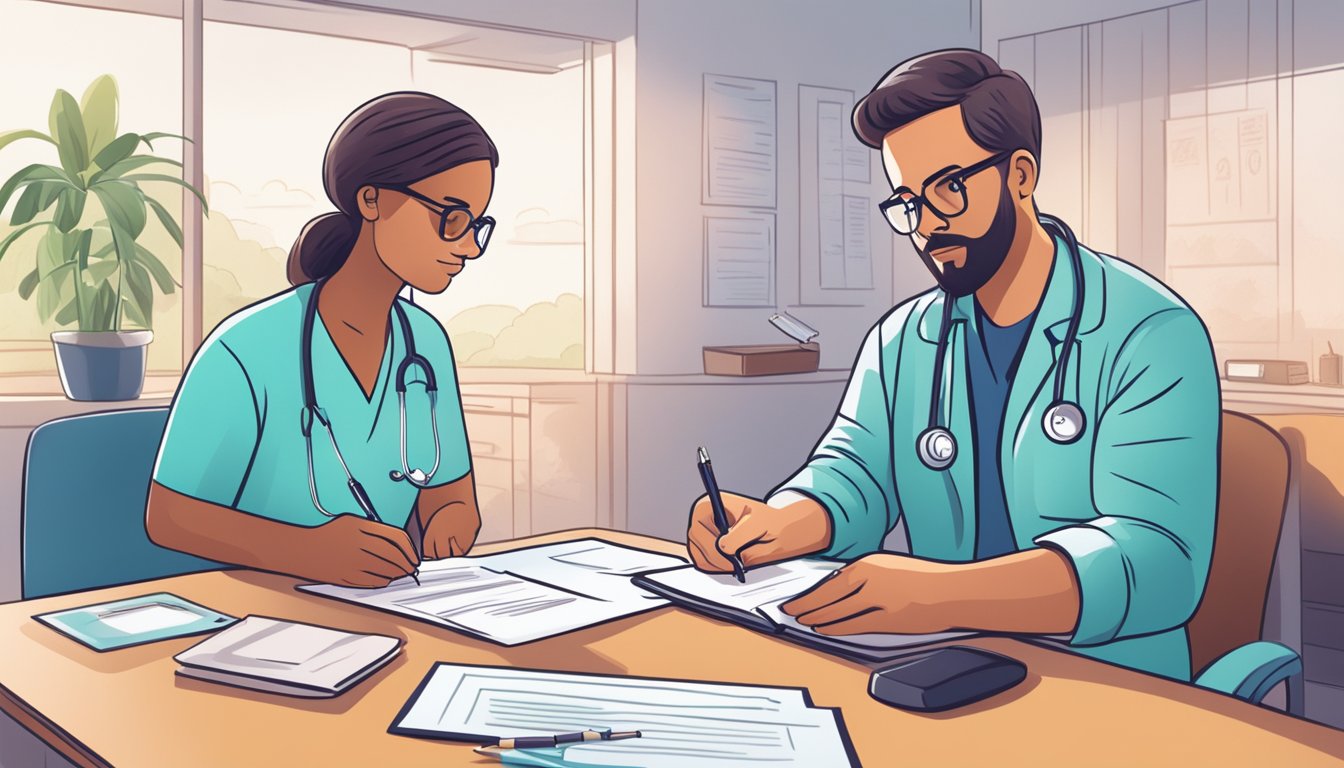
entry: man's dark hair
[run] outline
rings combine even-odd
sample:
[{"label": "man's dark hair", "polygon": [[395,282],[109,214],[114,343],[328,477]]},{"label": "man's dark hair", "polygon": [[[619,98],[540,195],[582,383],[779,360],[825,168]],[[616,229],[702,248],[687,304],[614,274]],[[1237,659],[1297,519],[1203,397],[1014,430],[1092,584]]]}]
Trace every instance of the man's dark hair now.
[{"label": "man's dark hair", "polygon": [[1040,162],[1041,124],[1038,106],[1029,86],[1016,72],[1002,69],[989,55],[970,49],[950,49],[925,54],[906,60],[890,70],[856,106],[853,113],[853,128],[859,139],[871,148],[879,148],[887,133],[934,111],[961,104],[964,125],[969,135],[978,145],[991,152],[1027,150]]}]

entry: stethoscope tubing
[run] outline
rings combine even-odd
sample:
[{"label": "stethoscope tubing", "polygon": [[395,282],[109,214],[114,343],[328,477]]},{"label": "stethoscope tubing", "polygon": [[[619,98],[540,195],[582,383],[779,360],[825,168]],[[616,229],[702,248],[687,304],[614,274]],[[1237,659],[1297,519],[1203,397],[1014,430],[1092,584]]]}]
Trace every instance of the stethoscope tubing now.
[{"label": "stethoscope tubing", "polygon": [[[393,470],[388,474],[393,481],[405,481],[419,488],[429,487],[440,463],[440,444],[437,426],[437,385],[435,373],[428,360],[416,353],[412,331],[404,310],[395,299],[393,305],[405,342],[405,355],[398,367],[396,385],[399,413],[401,471]],[[311,433],[314,420],[326,431],[353,497],[365,516],[381,522],[366,491],[353,475],[340,450],[325,411],[318,406],[312,368],[312,339],[319,297],[324,281],[316,281],[305,305],[302,327],[300,369],[304,398],[301,425],[305,440],[310,494],[315,507],[325,516],[336,516],[321,504],[316,484]],[[419,367],[425,376],[425,387],[430,407],[430,424],[434,446],[434,461],[428,472],[418,468],[410,469],[407,452],[407,429],[405,400],[408,372],[412,366]]]},{"label": "stethoscope tubing", "polygon": [[[1074,298],[1063,344],[1054,374],[1053,398],[1042,420],[1042,429],[1051,441],[1060,444],[1068,444],[1076,441],[1085,429],[1086,416],[1078,404],[1065,399],[1065,384],[1068,366],[1080,326],[1084,292],[1081,253],[1074,233],[1061,219],[1039,212],[1038,219],[1045,227],[1056,230],[1065,240],[1073,272]],[[945,471],[955,461],[958,451],[957,440],[948,427],[940,423],[939,414],[943,396],[944,365],[949,338],[953,305],[953,298],[944,291],[942,321],[938,339],[927,428],[916,437],[916,452],[924,466],[935,471]],[[1068,430],[1056,425],[1059,420]]]}]

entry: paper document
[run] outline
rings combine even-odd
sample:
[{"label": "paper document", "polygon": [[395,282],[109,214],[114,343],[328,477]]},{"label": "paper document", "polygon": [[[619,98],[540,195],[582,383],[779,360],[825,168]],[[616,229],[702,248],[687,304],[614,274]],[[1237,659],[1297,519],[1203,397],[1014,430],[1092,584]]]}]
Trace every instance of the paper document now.
[{"label": "paper document", "polygon": [[573,744],[565,748],[564,759],[587,765],[663,768],[712,768],[716,766],[853,766],[858,764],[838,710],[813,707],[805,689],[565,673],[440,663],[433,668],[391,726],[390,733],[472,741],[515,736],[547,735],[593,729],[640,730],[643,737],[631,740]]},{"label": "paper document", "polygon": [[635,583],[670,599],[677,604],[732,621],[775,633],[806,645],[843,656],[869,661],[887,660],[903,654],[912,647],[968,636],[970,632],[948,632],[928,634],[895,634],[877,633],[836,636],[820,635],[779,609],[780,604],[809,589],[828,574],[847,563],[816,559],[799,559],[754,568],[748,571],[746,583],[740,583],[730,574],[710,574],[689,566],[642,574],[635,579]]},{"label": "paper document", "polygon": [[128,608],[111,610],[98,615],[102,623],[106,626],[129,635],[161,631],[194,623],[201,617],[191,610],[176,605],[160,603],[152,603]]},{"label": "paper document", "polygon": [[514,645],[569,632],[665,605],[666,601],[631,584],[631,574],[685,564],[683,559],[587,538],[574,541],[515,550],[494,555],[423,561],[419,573],[420,585],[407,576],[379,589],[361,589],[330,585],[301,585],[298,589],[426,621],[505,645]]}]

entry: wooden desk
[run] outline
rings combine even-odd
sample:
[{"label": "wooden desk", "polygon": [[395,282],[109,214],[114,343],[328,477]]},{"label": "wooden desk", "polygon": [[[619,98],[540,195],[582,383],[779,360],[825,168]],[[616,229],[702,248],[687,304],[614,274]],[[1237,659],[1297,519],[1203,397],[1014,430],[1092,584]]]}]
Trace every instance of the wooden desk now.
[{"label": "wooden desk", "polygon": [[[1015,656],[1029,665],[1028,679],[1015,689],[955,713],[920,715],[891,709],[867,697],[868,668],[672,607],[548,640],[506,649],[430,625],[295,592],[294,579],[247,570],[199,574],[0,606],[0,707],[78,764],[132,766],[419,766],[492,765],[464,745],[388,735],[385,730],[434,661],[517,665],[536,668],[808,687],[817,706],[839,706],[864,765],[1191,765],[1198,764],[1296,766],[1338,764],[1344,753],[1344,733],[1199,689],[1022,642],[999,638],[978,640],[974,644]],[[331,700],[303,700],[221,687],[175,676],[172,656],[200,639],[184,638],[99,654],[33,621],[32,614],[164,589],[233,615],[265,614],[355,630],[399,635],[408,642],[398,659],[344,695]],[[680,552],[681,545],[629,534],[584,530],[528,538],[516,544],[544,543],[589,535],[666,552]],[[478,548],[483,553],[510,547],[498,544]]]}]

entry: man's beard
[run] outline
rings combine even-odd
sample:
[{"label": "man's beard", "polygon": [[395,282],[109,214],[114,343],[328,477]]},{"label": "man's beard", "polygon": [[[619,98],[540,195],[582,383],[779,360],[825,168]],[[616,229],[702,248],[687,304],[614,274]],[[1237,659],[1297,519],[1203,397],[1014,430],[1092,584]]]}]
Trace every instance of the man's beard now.
[{"label": "man's beard", "polygon": [[[923,249],[917,249],[922,260],[945,292],[955,298],[972,294],[986,284],[997,272],[1005,260],[1016,232],[1015,209],[1006,185],[1001,191],[998,205],[993,221],[985,234],[975,239],[955,234],[933,233]],[[950,262],[940,266],[930,255],[933,251],[950,246],[960,246],[965,248],[964,266],[957,268]]]}]

